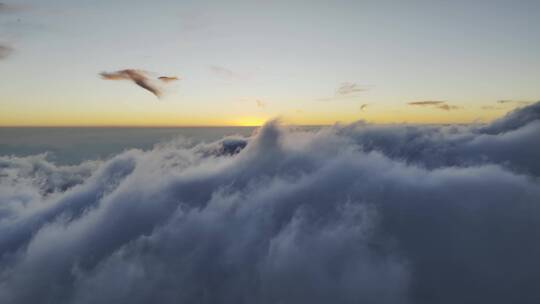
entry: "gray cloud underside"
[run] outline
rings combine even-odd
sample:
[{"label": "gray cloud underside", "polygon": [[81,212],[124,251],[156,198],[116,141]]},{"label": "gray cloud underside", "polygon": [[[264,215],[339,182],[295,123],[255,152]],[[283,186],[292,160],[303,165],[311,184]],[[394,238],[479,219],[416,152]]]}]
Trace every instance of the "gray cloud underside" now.
[{"label": "gray cloud underside", "polygon": [[313,131],[287,130],[272,121],[250,138],[230,137],[214,143],[188,148],[180,142],[161,145],[150,151],[129,150],[106,161],[82,163],[76,166],[56,166],[42,157],[0,157],[0,303],[538,303],[540,270],[540,160],[540,102],[513,112],[491,124],[482,126],[382,126],[358,123]]}]

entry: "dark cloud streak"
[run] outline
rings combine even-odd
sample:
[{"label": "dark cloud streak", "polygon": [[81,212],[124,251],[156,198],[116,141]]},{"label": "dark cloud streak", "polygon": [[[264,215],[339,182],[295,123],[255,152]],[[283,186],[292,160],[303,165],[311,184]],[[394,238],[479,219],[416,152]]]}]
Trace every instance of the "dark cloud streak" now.
[{"label": "dark cloud streak", "polygon": [[160,76],[158,79],[163,82],[167,83],[177,81],[179,80],[179,77],[173,76]]},{"label": "dark cloud streak", "polygon": [[323,101],[328,101],[342,99],[347,99],[355,97],[359,96],[358,95],[358,93],[367,91],[372,88],[370,87],[372,86],[363,86],[356,83],[348,82],[344,82],[337,88],[334,94],[334,96],[330,97],[319,98],[318,100]]},{"label": "dark cloud streak", "polygon": [[[145,71],[132,69],[126,69],[113,72],[104,72],[100,73],[101,77],[106,80],[127,80],[131,81],[140,87],[150,92],[160,99],[163,93],[163,89],[149,77],[149,73]],[[175,76],[162,76],[157,79],[162,82],[166,83],[179,80],[179,78]]]},{"label": "dark cloud streak", "polygon": [[497,103],[502,104],[517,104],[522,106],[531,104],[533,102],[528,101],[518,100],[498,100]]},{"label": "dark cloud streak", "polygon": [[438,105],[437,108],[447,111],[460,109],[460,107],[454,105],[442,104],[443,105]]},{"label": "dark cloud streak", "polygon": [[346,96],[357,93],[362,92],[369,90],[369,88],[364,86],[360,86],[359,84],[350,82],[345,82],[340,85],[336,91],[336,95],[341,96]]},{"label": "dark cloud streak", "polygon": [[451,105],[447,104],[446,101],[432,100],[428,100],[426,101],[419,101],[409,102],[408,105],[413,106],[418,106],[425,107],[423,106],[430,107],[434,107],[443,110],[447,111],[460,109],[460,107],[459,106]]},{"label": "dark cloud streak", "polygon": [[410,102],[407,104],[414,106],[427,106],[440,105],[445,103],[445,101],[434,101],[431,100],[427,101],[418,101]]}]

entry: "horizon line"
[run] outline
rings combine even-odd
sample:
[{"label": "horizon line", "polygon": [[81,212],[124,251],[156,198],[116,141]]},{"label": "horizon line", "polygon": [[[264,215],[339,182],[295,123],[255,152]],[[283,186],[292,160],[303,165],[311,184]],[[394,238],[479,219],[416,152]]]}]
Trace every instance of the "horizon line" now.
[{"label": "horizon line", "polygon": [[[264,126],[264,124],[259,125],[0,125],[0,128],[247,128],[260,127]],[[285,124],[283,125],[294,126],[316,127],[327,126],[331,126],[334,124]]]},{"label": "horizon line", "polygon": [[[5,128],[255,128],[264,126],[266,123],[258,125],[0,125],[0,129]],[[471,125],[486,124],[490,122],[475,122],[461,123],[457,122],[447,123],[423,122],[394,122],[380,123],[363,121],[364,123],[372,125]],[[362,121],[346,122],[341,122],[337,121],[331,124],[295,124],[283,123],[280,125],[296,127],[327,127],[337,125],[347,125]]]}]

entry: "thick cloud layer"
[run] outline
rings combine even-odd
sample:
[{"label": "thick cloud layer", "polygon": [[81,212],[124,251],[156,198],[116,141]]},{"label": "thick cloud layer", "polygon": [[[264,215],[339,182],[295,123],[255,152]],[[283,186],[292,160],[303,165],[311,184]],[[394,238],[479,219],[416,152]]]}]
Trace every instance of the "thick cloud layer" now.
[{"label": "thick cloud layer", "polygon": [[288,130],[272,121],[250,138],[233,137],[193,147],[176,143],[160,145],[148,152],[132,150],[100,163],[87,163],[70,167],[57,167],[49,163],[30,170],[30,163],[44,161],[37,158],[2,158],[0,230],[0,303],[537,303],[540,298],[540,242],[540,164],[534,156],[539,153],[540,121],[536,104],[519,110],[488,126],[379,126],[360,123],[311,131]]},{"label": "thick cloud layer", "polygon": [[445,167],[466,167],[478,165],[495,164],[516,172],[540,176],[540,162],[537,157],[540,153],[540,141],[538,140],[540,132],[540,102],[514,111],[486,126],[443,126],[386,125],[384,126],[361,123],[335,127],[332,131],[351,139],[361,149],[366,152],[373,151],[381,152],[386,156],[396,160],[431,169]]}]

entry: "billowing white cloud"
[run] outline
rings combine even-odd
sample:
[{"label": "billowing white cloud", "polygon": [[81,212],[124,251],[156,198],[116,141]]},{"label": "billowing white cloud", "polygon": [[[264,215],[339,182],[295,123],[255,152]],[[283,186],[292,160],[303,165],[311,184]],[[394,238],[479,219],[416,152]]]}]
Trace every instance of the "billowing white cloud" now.
[{"label": "billowing white cloud", "polygon": [[[250,138],[230,137],[211,144],[190,145],[162,144],[150,151],[129,150],[106,161],[61,168],[47,162],[44,176],[28,169],[37,158],[3,158],[0,167],[0,303],[476,303],[534,303],[540,296],[537,286],[540,248],[540,165],[536,155],[540,155],[540,117],[537,104],[518,110],[487,126],[424,127],[420,126],[381,126],[359,123],[311,131],[289,130],[271,121]],[[17,185],[18,191],[10,195],[10,185]]]}]

